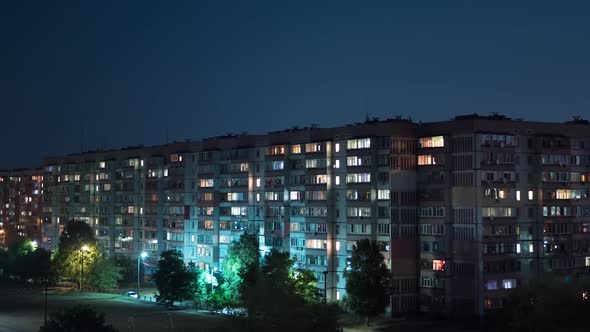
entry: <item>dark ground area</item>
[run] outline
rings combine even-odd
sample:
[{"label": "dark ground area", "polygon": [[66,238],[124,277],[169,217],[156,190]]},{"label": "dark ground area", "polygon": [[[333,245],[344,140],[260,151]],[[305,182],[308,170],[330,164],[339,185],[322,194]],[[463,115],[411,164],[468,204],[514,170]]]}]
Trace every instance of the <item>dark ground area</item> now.
[{"label": "dark ground area", "polygon": [[[48,297],[48,313],[67,307],[81,304],[90,305],[100,312],[104,312],[106,316],[106,322],[113,325],[121,331],[134,331],[130,326],[135,325],[135,331],[143,331],[147,332],[156,331],[238,331],[237,324],[230,318],[226,316],[193,310],[170,310],[163,306],[113,294],[83,293],[69,291],[50,287]],[[28,288],[0,285],[0,332],[22,332],[37,331],[43,323],[44,315],[44,290],[40,287]]]}]

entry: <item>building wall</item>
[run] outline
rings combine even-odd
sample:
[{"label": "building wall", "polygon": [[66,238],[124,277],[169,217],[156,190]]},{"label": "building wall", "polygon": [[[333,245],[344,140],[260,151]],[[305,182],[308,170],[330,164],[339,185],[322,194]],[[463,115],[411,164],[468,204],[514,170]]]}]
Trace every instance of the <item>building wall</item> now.
[{"label": "building wall", "polygon": [[26,239],[40,241],[42,207],[43,179],[41,169],[23,169],[21,170],[16,170],[0,172],[0,246],[6,246],[18,239]]},{"label": "building wall", "polygon": [[[413,123],[403,120],[374,121],[334,128],[297,128],[260,135],[234,135],[149,147],[133,147],[111,151],[98,151],[46,159],[43,171],[43,244],[55,248],[65,221],[79,219],[89,222],[103,248],[109,255],[124,255],[134,258],[145,250],[154,264],[160,252],[171,249],[182,250],[186,261],[204,269],[221,268],[229,246],[245,231],[257,235],[262,254],[273,248],[290,252],[300,265],[314,271],[329,300],[337,300],[346,294],[343,273],[354,242],[367,237],[378,244],[392,274],[391,312],[395,314],[418,311],[475,316],[500,307],[510,292],[546,270],[570,275],[588,273],[590,259],[590,125],[580,120],[568,123],[541,123],[512,120],[499,116],[482,117],[474,115],[443,122]],[[8,174],[0,185],[0,194],[9,214],[15,185],[7,186]]]}]

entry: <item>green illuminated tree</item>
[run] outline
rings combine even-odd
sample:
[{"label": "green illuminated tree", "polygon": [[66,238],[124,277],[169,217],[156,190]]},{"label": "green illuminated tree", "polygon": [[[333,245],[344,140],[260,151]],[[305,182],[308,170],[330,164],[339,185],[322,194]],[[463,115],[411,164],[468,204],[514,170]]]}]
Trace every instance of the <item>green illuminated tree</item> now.
[{"label": "green illuminated tree", "polygon": [[0,262],[0,269],[5,275],[11,275],[23,281],[32,279],[35,282],[41,282],[50,277],[50,268],[51,264],[50,257],[50,253],[46,250],[35,247],[31,241],[22,239],[12,243],[6,251],[2,250],[2,262]]},{"label": "green illuminated tree", "polygon": [[89,282],[97,291],[102,292],[107,290],[116,288],[119,281],[123,278],[121,273],[122,269],[117,263],[114,259],[107,258],[103,257],[99,257],[95,263],[90,267],[89,277]]},{"label": "green illuminated tree", "polygon": [[365,316],[367,325],[369,324],[369,318],[384,312],[389,300],[390,280],[390,273],[384,262],[384,258],[376,244],[367,239],[362,239],[353,248],[352,256],[347,261],[348,265],[344,272],[346,280],[346,289],[348,296],[348,304],[353,311],[360,315]]},{"label": "green illuminated tree", "polygon": [[92,267],[101,255],[101,253],[96,243],[93,231],[87,223],[77,220],[72,220],[67,223],[60,237],[57,254],[54,261],[56,270],[59,277],[70,280],[81,281],[82,269],[84,272],[84,280],[86,284],[88,277]]},{"label": "green illuminated tree", "polygon": [[248,233],[242,235],[238,241],[231,244],[228,250],[228,253],[223,263],[223,275],[224,281],[220,288],[221,292],[220,296],[225,306],[229,307],[238,305],[240,301],[240,291],[243,281],[243,275],[254,266],[259,265],[260,256],[257,237]]},{"label": "green illuminated tree", "polygon": [[152,278],[156,284],[159,293],[156,297],[157,302],[169,305],[173,305],[174,301],[178,301],[188,299],[193,299],[196,290],[197,275],[192,267],[184,265],[182,253],[175,250],[169,250],[161,253],[158,263],[158,267]]}]

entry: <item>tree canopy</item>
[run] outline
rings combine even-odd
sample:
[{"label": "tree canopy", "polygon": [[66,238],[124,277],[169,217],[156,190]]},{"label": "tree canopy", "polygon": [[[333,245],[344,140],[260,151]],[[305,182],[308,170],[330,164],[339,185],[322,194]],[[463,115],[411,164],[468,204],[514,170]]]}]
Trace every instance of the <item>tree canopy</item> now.
[{"label": "tree canopy", "polygon": [[501,316],[501,321],[506,322],[511,330],[523,332],[566,331],[572,331],[578,329],[586,329],[588,325],[586,316],[590,311],[590,280],[586,278],[574,279],[561,277],[553,275],[544,275],[531,281],[527,284],[514,290],[506,303]]},{"label": "tree canopy", "polygon": [[287,252],[282,252],[272,249],[264,258],[260,266],[252,265],[243,275],[244,282],[241,288],[243,304],[247,311],[251,330],[262,331],[336,331],[335,307],[330,307],[320,303],[320,297],[315,278],[312,271],[294,269],[294,261]]},{"label": "tree canopy", "polygon": [[116,332],[119,331],[111,325],[105,325],[104,313],[97,313],[95,310],[88,306],[81,305],[75,307],[63,309],[57,312],[51,313],[46,326],[42,326],[39,330],[39,332]]},{"label": "tree canopy", "polygon": [[229,246],[227,255],[223,263],[223,272],[224,282],[220,289],[225,306],[237,305],[240,301],[240,288],[243,282],[243,275],[254,266],[259,265],[260,255],[257,236],[246,233],[240,236],[239,241],[235,241]]},{"label": "tree canopy", "polygon": [[4,277],[11,275],[16,277],[23,281],[32,279],[36,282],[41,282],[51,278],[50,270],[51,262],[50,252],[41,248],[35,247],[30,240],[23,240],[21,239],[12,243],[7,250],[0,251],[0,270]]},{"label": "tree canopy", "polygon": [[178,301],[188,299],[193,299],[196,290],[196,280],[197,275],[192,267],[184,265],[182,253],[175,250],[169,250],[161,253],[158,263],[158,267],[152,278],[155,282],[159,293],[156,297],[157,302],[169,305],[173,305],[174,301]]},{"label": "tree canopy", "polygon": [[348,299],[348,304],[352,310],[358,314],[366,317],[368,325],[369,318],[384,312],[389,302],[390,274],[384,262],[384,258],[376,244],[367,239],[364,239],[357,242],[353,249],[352,255],[348,260],[344,275],[346,279],[346,288]]},{"label": "tree canopy", "polygon": [[116,288],[119,282],[122,278],[122,269],[117,263],[114,259],[102,257],[99,257],[94,264],[90,267],[89,276],[89,282],[97,291],[102,292],[107,290]]},{"label": "tree canopy", "polygon": [[[92,266],[97,262],[101,255],[100,249],[98,247],[92,230],[88,224],[82,221],[76,220],[71,220],[66,225],[59,241],[57,254],[54,261],[57,274],[62,278],[81,282],[82,270],[84,270],[84,278],[85,283],[89,281],[89,277]],[[82,248],[87,248],[87,250],[82,250]]]}]

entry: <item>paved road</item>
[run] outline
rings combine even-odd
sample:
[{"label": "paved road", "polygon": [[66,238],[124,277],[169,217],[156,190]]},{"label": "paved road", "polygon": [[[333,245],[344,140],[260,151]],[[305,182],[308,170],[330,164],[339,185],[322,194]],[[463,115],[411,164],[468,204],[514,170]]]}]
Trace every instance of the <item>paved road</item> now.
[{"label": "paved road", "polygon": [[[112,324],[121,331],[133,331],[132,327],[134,324],[136,332],[167,331],[185,332],[192,331],[232,331],[237,330],[231,320],[226,316],[191,310],[169,310],[162,306],[112,294],[103,294],[53,291],[48,296],[48,313],[62,308],[82,304],[90,305],[99,311],[105,313],[107,323]],[[42,289],[9,288],[0,286],[0,332],[20,332],[37,331],[43,323],[44,307],[44,294]]]}]

